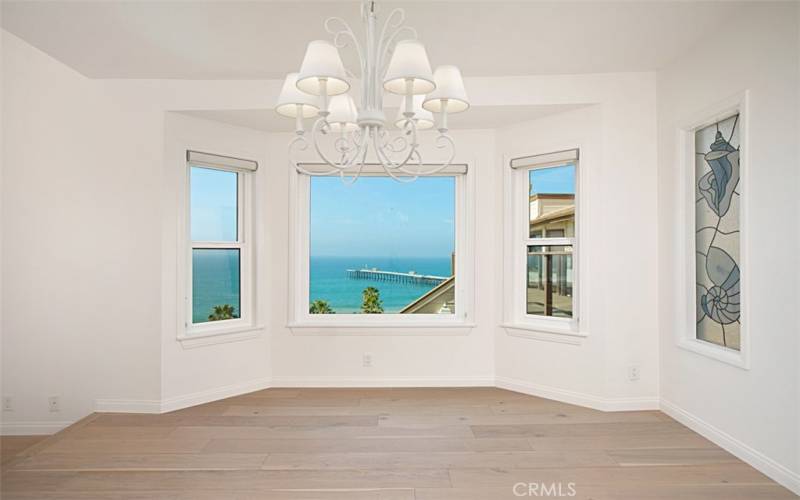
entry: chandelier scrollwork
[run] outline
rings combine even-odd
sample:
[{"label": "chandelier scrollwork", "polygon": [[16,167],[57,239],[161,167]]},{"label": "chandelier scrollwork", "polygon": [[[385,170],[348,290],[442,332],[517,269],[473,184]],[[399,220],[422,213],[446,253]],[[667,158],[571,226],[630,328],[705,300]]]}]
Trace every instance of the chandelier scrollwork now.
[{"label": "chandelier scrollwork", "polygon": [[[345,183],[355,183],[370,161],[379,164],[387,175],[400,182],[412,182],[421,176],[434,175],[446,169],[452,162],[456,153],[455,142],[448,132],[447,115],[467,110],[469,105],[460,71],[456,66],[440,66],[432,73],[425,48],[417,39],[416,29],[405,25],[405,11],[395,8],[387,17],[378,34],[375,2],[364,0],[360,13],[365,27],[365,37],[361,41],[346,21],[338,17],[328,18],[323,25],[332,38],[332,42],[320,40],[310,42],[299,72],[287,74],[276,108],[279,114],[295,119],[295,137],[289,144],[289,165],[302,173],[317,175],[339,175]],[[437,162],[423,161],[419,140],[421,131],[435,127],[437,134],[433,142],[434,149],[445,151],[444,159]],[[383,108],[384,92],[403,96],[394,124],[395,131],[390,131]],[[352,47],[359,62],[358,75],[345,69],[338,50]],[[325,169],[309,171],[297,157],[310,150],[314,152]],[[360,79],[359,107],[349,93],[350,81]],[[315,119],[307,134],[304,119]]]}]

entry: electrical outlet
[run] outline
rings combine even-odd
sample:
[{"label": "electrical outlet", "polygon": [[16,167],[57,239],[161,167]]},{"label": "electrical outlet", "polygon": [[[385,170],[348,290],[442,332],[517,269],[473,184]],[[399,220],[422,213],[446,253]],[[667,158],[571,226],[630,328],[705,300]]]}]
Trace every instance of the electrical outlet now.
[{"label": "electrical outlet", "polygon": [[631,365],[628,369],[628,379],[631,381],[638,381],[640,378],[640,367],[637,365]]},{"label": "electrical outlet", "polygon": [[12,397],[8,396],[4,396],[6,397],[3,397],[3,411],[13,411],[13,402]]},{"label": "electrical outlet", "polygon": [[59,412],[60,410],[60,404],[58,396],[53,396],[48,398],[48,403],[49,411],[52,412]]},{"label": "electrical outlet", "polygon": [[364,353],[362,357],[362,366],[366,368],[369,368],[373,366],[373,357],[371,353]]}]

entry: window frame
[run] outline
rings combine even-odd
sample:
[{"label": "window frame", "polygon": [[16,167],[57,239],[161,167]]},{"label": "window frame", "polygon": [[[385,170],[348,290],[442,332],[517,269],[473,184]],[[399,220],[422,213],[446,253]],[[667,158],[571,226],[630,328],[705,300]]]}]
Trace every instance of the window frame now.
[{"label": "window frame", "polygon": [[[253,246],[254,234],[252,196],[253,172],[231,165],[219,163],[209,164],[198,161],[193,161],[186,159],[184,172],[185,190],[183,239],[183,249],[185,271],[184,294],[184,311],[182,315],[183,333],[178,336],[179,340],[195,339],[247,332],[255,329],[253,266],[254,251]],[[193,323],[193,253],[194,249],[239,249],[239,301],[240,317],[234,319]],[[191,231],[191,173],[193,167],[229,172],[237,174],[237,238],[234,242],[211,241],[193,241]]]},{"label": "window frame", "polygon": [[[425,335],[446,334],[465,334],[473,327],[474,284],[474,233],[473,229],[474,200],[471,167],[464,173],[444,172],[434,175],[440,177],[454,177],[455,203],[455,312],[451,314],[309,314],[310,211],[311,175],[294,171],[290,174],[292,186],[289,193],[296,193],[291,201],[294,205],[291,209],[290,287],[288,327],[296,334],[317,334],[372,335],[401,334],[418,332],[420,328],[430,329]],[[364,172],[360,177],[389,177],[376,172]]]},{"label": "window frame", "polygon": [[[677,259],[678,269],[684,270],[679,275],[676,287],[682,297],[676,297],[684,318],[677,322],[677,345],[681,348],[744,370],[750,370],[750,352],[749,307],[750,303],[749,220],[749,114],[748,110],[749,92],[745,91],[717,103],[701,112],[677,127],[677,154],[680,164],[680,185],[678,191],[678,201],[681,212],[676,219],[677,242],[683,250]],[[741,318],[739,351],[696,338],[696,225],[695,212],[696,208],[695,189],[696,176],[695,151],[695,132],[737,113],[739,114],[740,180],[737,189],[740,194],[740,225],[739,229],[740,243],[740,276]],[[681,299],[686,301],[680,306]]]},{"label": "window frame", "polygon": [[[581,241],[584,230],[582,220],[582,212],[583,198],[580,148],[574,146],[578,159],[543,162],[539,164],[534,163],[529,166],[512,167],[513,158],[504,162],[509,172],[507,187],[510,197],[509,223],[506,232],[509,249],[507,255],[511,264],[505,268],[507,282],[506,293],[506,316],[503,326],[510,335],[566,343],[578,343],[580,338],[588,335],[583,329],[581,306],[581,298],[584,292],[585,284],[581,276]],[[575,233],[573,237],[549,237],[532,238],[530,234],[530,171],[567,165],[575,165]],[[528,246],[572,246],[572,293],[573,313],[571,318],[555,317],[527,313],[528,257]],[[540,156],[546,156],[558,154],[546,152]],[[573,339],[555,338],[562,335]]]}]

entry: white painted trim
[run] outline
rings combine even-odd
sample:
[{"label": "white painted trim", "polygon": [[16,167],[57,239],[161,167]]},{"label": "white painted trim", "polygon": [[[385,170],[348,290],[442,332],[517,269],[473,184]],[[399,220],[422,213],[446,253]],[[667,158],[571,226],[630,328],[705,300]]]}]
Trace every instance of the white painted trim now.
[{"label": "white painted trim", "polygon": [[[750,368],[749,304],[751,295],[750,291],[748,222],[749,162],[748,91],[744,91],[719,102],[697,114],[677,127],[678,156],[680,164],[680,174],[679,205],[681,212],[677,218],[676,234],[680,250],[677,268],[685,271],[679,275],[678,284],[675,290],[677,304],[682,304],[683,318],[676,334],[678,347],[731,365],[746,370]],[[695,131],[736,113],[740,114],[738,122],[741,154],[740,161],[740,179],[738,189],[740,193],[740,263],[740,282],[741,306],[740,347],[739,351],[696,339],[696,312],[695,201],[694,189],[695,175]]]},{"label": "white painted trim", "polygon": [[588,337],[588,333],[584,332],[576,332],[572,330],[562,330],[554,328],[543,327],[524,324],[505,323],[501,325],[509,336],[559,343],[574,345],[581,345],[586,337]]},{"label": "white painted trim", "polygon": [[375,325],[350,323],[332,324],[292,323],[286,324],[293,335],[302,336],[328,336],[332,335],[345,336],[401,336],[405,337],[418,335],[427,336],[460,336],[469,335],[475,327],[475,323],[463,323],[459,322],[454,324],[439,323],[385,324],[376,329]]},{"label": "white painted trim", "polygon": [[[177,316],[176,338],[186,347],[193,347],[240,340],[247,336],[240,332],[247,329],[256,330],[258,318],[255,306],[257,302],[257,281],[254,275],[256,267],[255,256],[257,250],[255,244],[256,235],[255,216],[255,170],[242,170],[230,165],[205,166],[195,164],[187,159],[188,151],[192,151],[191,147],[182,148],[182,173],[178,178],[179,185],[178,222],[178,254],[185,257],[176,264],[177,287],[177,303],[183,305],[183,312]],[[240,253],[240,318],[215,322],[193,323],[192,300],[192,255],[195,248],[239,249]],[[196,242],[191,240],[191,171],[193,166],[237,173],[237,242]],[[230,335],[231,339],[223,340],[220,335]],[[204,339],[194,342],[186,341],[191,338]],[[218,158],[229,158],[223,155]],[[208,340],[216,336],[216,340]]]},{"label": "white painted trim", "polygon": [[177,410],[247,393],[262,390],[271,387],[270,378],[261,378],[253,380],[206,390],[162,400],[161,403],[161,412],[163,413]]},{"label": "white painted trim", "polygon": [[800,495],[800,474],[794,472],[755,449],[673,403],[661,398],[660,410],[682,424],[706,438],[756,469],[794,493]]},{"label": "white painted trim", "polygon": [[270,386],[270,378],[262,378],[235,384],[219,387],[162,400],[129,400],[117,399],[95,400],[95,411],[103,413],[148,413],[155,414],[173,411],[222,399],[269,388]]},{"label": "white painted trim", "polygon": [[253,339],[258,337],[264,332],[264,326],[242,326],[225,330],[221,330],[203,334],[183,335],[176,337],[182,346],[187,349],[199,347],[219,344]]},{"label": "white painted trim", "polygon": [[38,435],[51,435],[57,433],[75,422],[63,421],[44,422],[38,421],[29,421],[27,422],[3,422],[0,426],[0,435],[5,436]]},{"label": "white painted trim", "polygon": [[[576,168],[575,189],[575,237],[559,239],[573,247],[573,319],[529,315],[526,311],[526,292],[527,258],[523,248],[530,243],[547,244],[555,239],[531,240],[526,233],[529,220],[529,197],[528,172],[535,167],[515,168],[510,167],[514,155],[504,154],[502,158],[504,189],[504,251],[503,288],[504,300],[503,323],[517,328],[516,332],[506,329],[509,335],[542,340],[559,334],[588,336],[587,308],[582,306],[587,302],[589,286],[588,275],[581,270],[587,269],[588,256],[587,219],[590,208],[587,190],[589,170],[586,165],[584,150],[592,151],[583,140],[571,140],[560,148],[556,147],[557,151],[574,151],[580,159],[572,161]],[[522,331],[547,332],[553,335],[528,334]]]},{"label": "white painted trim", "polygon": [[317,315],[309,314],[309,226],[310,176],[294,170],[290,171],[289,248],[289,279],[288,310],[289,326],[295,334],[324,335],[384,335],[377,329],[398,328],[394,334],[400,334],[399,327],[424,331],[431,328],[431,335],[440,334],[448,329],[454,330],[446,334],[469,334],[474,323],[475,285],[476,264],[475,259],[475,169],[479,168],[478,159],[473,158],[465,174],[442,174],[438,176],[453,176],[455,180],[456,222],[455,241],[456,267],[455,294],[455,312],[451,315],[426,314],[422,315],[403,315],[391,314],[373,315],[355,314]]},{"label": "white painted trim", "polygon": [[349,388],[356,387],[494,387],[494,377],[488,376],[461,377],[457,376],[413,377],[332,377],[316,376],[312,377],[300,376],[280,376],[272,378],[272,387],[291,388],[314,387],[324,387],[328,388],[345,387]]},{"label": "white painted trim", "polygon": [[161,412],[161,402],[158,400],[135,400],[113,399],[99,399],[95,401],[95,412],[122,413],[137,413],[156,414]]},{"label": "white painted trim", "polygon": [[505,377],[496,377],[495,382],[496,387],[530,395],[595,409],[603,411],[628,411],[655,410],[659,409],[659,401],[657,397],[606,398],[570,390],[536,384],[521,380]]}]

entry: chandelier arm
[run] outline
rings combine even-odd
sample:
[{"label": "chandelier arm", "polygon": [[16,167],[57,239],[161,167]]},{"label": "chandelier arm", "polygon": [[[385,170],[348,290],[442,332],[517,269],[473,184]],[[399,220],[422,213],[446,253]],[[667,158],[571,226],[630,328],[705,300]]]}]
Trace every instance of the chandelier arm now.
[{"label": "chandelier arm", "polygon": [[405,11],[400,8],[395,8],[390,13],[382,27],[380,36],[378,40],[378,53],[381,53],[384,46],[387,40],[387,36],[390,30],[396,30],[405,22]]},{"label": "chandelier arm", "polygon": [[430,170],[421,173],[421,175],[433,175],[438,173],[449,167],[454,159],[456,152],[455,143],[453,139],[449,134],[441,133],[437,138],[435,142],[435,147],[438,149],[443,149],[449,146],[450,150],[450,154],[447,160],[440,165],[437,165]]},{"label": "chandelier arm", "polygon": [[290,142],[288,147],[289,153],[289,162],[290,166],[294,167],[296,171],[310,176],[315,175],[321,175],[326,176],[339,172],[335,168],[327,172],[319,173],[312,172],[307,170],[300,165],[302,164],[293,159],[293,153],[295,150],[300,151],[308,150],[309,144],[308,138],[302,135],[299,135]]},{"label": "chandelier arm", "polygon": [[[392,169],[397,170],[410,175],[418,176],[423,176],[434,175],[444,170],[450,166],[455,157],[456,149],[454,139],[448,134],[442,133],[436,138],[435,145],[436,149],[443,149],[449,146],[450,154],[446,161],[439,165],[435,165],[429,170],[423,170],[422,158],[417,148],[412,151],[406,161],[398,165],[394,165],[383,150],[381,152],[392,165]],[[417,165],[416,171],[411,171],[405,167],[409,165]],[[415,155],[417,159],[417,163],[411,163],[410,161]]]},{"label": "chandelier arm", "polygon": [[304,174],[311,175],[311,173],[299,165],[301,164],[294,160],[293,153],[295,150],[304,151],[308,149],[308,139],[303,135],[298,135],[289,143],[288,148],[288,159],[290,166],[294,167],[297,171]]},{"label": "chandelier arm", "polygon": [[[378,141],[378,136],[375,137],[375,144],[376,150],[379,150],[382,158],[382,163],[386,170],[392,169],[403,171],[403,167],[409,163],[418,149],[416,123],[412,120],[408,120],[405,126],[412,135],[412,141],[409,143],[407,139],[399,137],[394,140],[402,139],[406,146],[396,151],[389,143],[380,144]],[[394,153],[401,153],[407,149],[410,150],[401,163],[397,163],[390,158],[386,151]]]},{"label": "chandelier arm", "polygon": [[351,166],[353,159],[352,157],[346,164],[338,164],[331,161],[328,158],[322,151],[319,145],[319,132],[326,124],[324,116],[316,121],[312,129],[312,140],[315,150],[324,163],[335,170],[329,173],[335,173],[335,171],[343,171]]},{"label": "chandelier arm", "polygon": [[362,134],[362,130],[360,128],[353,131],[349,132],[349,138],[356,146],[360,148],[361,144],[365,141]]},{"label": "chandelier arm", "polygon": [[[411,175],[411,177],[407,177],[396,175],[393,170],[396,170],[403,165],[399,165],[395,167],[389,167],[387,163],[392,163],[390,159],[386,157],[385,153],[381,148],[378,142],[380,140],[376,134],[373,139],[376,155],[381,163],[386,173],[394,180],[403,183],[410,183],[416,181],[419,176],[408,172],[402,171],[405,173]],[[413,156],[413,150],[411,154]]]},{"label": "chandelier arm", "polygon": [[[349,38],[352,42],[358,57],[360,65],[361,75],[365,75],[365,60],[361,46],[350,25],[343,19],[339,17],[331,17],[325,20],[324,25],[325,30],[333,36],[333,43],[339,50],[348,46],[348,42],[345,37]],[[339,23],[340,27],[334,27],[334,23]]]},{"label": "chandelier arm", "polygon": [[359,166],[354,175],[349,176],[349,181],[347,176],[345,175],[344,171],[340,172],[340,179],[345,185],[350,186],[354,184],[360,177],[364,168],[366,161],[366,156],[369,148],[368,145],[368,141],[364,141],[359,147],[356,155],[354,155],[354,159],[361,155]]},{"label": "chandelier arm", "polygon": [[386,129],[382,129],[380,135],[382,140],[381,145],[382,149],[393,154],[399,153],[407,150],[410,146],[405,136],[396,136],[390,140],[388,131]]}]

